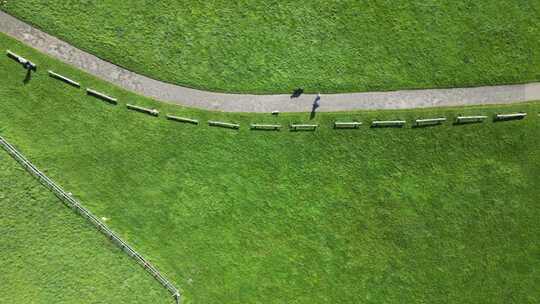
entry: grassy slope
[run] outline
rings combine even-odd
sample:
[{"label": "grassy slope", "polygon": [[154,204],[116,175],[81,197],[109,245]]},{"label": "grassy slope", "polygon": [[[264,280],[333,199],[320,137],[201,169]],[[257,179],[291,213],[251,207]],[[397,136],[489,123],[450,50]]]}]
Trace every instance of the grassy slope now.
[{"label": "grassy slope", "polygon": [[293,88],[302,87],[309,91],[341,92],[414,88],[465,86],[533,81],[540,79],[540,28],[536,24],[540,16],[540,1],[475,1],[465,0],[451,1],[439,0],[419,1],[395,0],[359,1],[355,0],[337,1],[320,0],[300,1],[186,1],[175,0],[157,1],[135,0],[75,1],[20,0],[7,2],[3,9],[42,28],[51,33],[99,56],[138,72],[170,82],[211,90],[243,92],[291,92]]},{"label": "grassy slope", "polygon": [[[109,224],[144,253],[184,290],[187,303],[495,303],[534,303],[540,300],[538,286],[540,263],[538,254],[540,178],[539,103],[506,106],[388,112],[329,113],[317,115],[316,119],[323,127],[315,133],[237,131],[200,126],[183,125],[125,110],[124,102],[154,106],[163,112],[203,119],[220,119],[242,123],[306,121],[309,114],[286,114],[276,118],[261,114],[229,114],[206,112],[157,103],[122,91],[38,54],[0,35],[0,49],[9,48],[36,61],[41,70],[26,86],[22,82],[25,73],[9,59],[0,56],[0,113],[4,113],[1,132],[57,181],[71,191],[99,216],[110,218]],[[415,129],[363,129],[351,131],[334,131],[329,126],[334,119],[411,118],[418,116],[473,114],[519,110],[530,112],[530,117],[522,121]],[[110,106],[46,76],[43,70],[53,69],[120,98],[120,106]]]},{"label": "grassy slope", "polygon": [[2,210],[0,220],[0,303],[7,303],[145,303],[173,303],[172,299],[164,289],[149,275],[95,230],[90,224],[68,209],[51,193],[28,174],[6,153],[0,149],[0,210]]}]

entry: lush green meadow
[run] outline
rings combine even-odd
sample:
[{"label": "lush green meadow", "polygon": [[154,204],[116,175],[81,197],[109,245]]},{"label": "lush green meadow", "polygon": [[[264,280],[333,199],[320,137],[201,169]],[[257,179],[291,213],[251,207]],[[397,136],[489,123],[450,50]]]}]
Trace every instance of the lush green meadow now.
[{"label": "lush green meadow", "polygon": [[143,0],[121,1],[114,0],[86,1],[17,0],[4,2],[2,9],[100,57],[151,77],[182,85],[216,91],[266,93],[287,93],[299,87],[311,92],[341,92],[482,85],[534,81],[540,79],[540,28],[537,24],[540,17],[540,1],[440,0],[415,1],[401,0],[347,0],[227,1],[187,1],[173,0],[151,1]]},{"label": "lush green meadow", "polygon": [[[350,113],[318,113],[313,121],[322,125],[316,132],[259,132],[246,129],[249,122],[306,122],[310,113],[274,116],[263,114],[231,114],[201,111],[155,102],[121,90],[46,57],[6,37],[0,35],[0,49],[10,49],[38,63],[38,72],[25,84],[25,71],[6,56],[0,57],[0,132],[56,181],[73,194],[138,249],[181,288],[188,303],[539,303],[540,189],[540,103],[531,103],[500,106],[432,109],[408,111],[374,111]],[[330,126],[334,120],[408,119],[445,115],[451,119],[459,114],[491,114],[526,110],[530,116],[522,121],[440,126],[425,128],[334,130]],[[47,76],[49,68],[120,99],[114,107]],[[158,108],[163,115],[157,118],[125,109],[126,102]],[[208,118],[242,123],[240,131],[209,127],[204,123]],[[164,120],[165,113],[197,118],[204,122],[197,127]],[[12,283],[19,293],[28,291],[26,284]],[[8,254],[3,249],[0,254],[4,260]]]},{"label": "lush green meadow", "polygon": [[0,303],[63,303],[67,304],[78,303],[173,303],[167,292],[148,274],[82,218],[64,206],[56,197],[25,171],[0,147],[0,209],[2,210],[0,218]]}]

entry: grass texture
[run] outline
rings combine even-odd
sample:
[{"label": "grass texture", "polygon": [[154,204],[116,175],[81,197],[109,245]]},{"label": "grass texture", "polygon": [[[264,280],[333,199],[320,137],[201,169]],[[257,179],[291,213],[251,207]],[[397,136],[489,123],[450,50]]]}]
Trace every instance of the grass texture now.
[{"label": "grass texture", "polygon": [[60,38],[109,61],[150,77],[181,85],[215,91],[261,93],[288,93],[299,86],[309,92],[352,92],[414,88],[457,87],[536,81],[540,79],[540,28],[536,25],[540,15],[540,1],[511,1],[429,0],[425,1],[387,0],[366,1],[350,0],[225,1],[185,1],[175,0],[153,1],[142,0],[122,1],[111,0],[85,1],[18,0],[5,2],[2,9]]},{"label": "grass texture", "polygon": [[167,292],[148,274],[82,218],[68,209],[50,192],[29,174],[1,148],[0,151],[0,207],[2,211],[0,219],[0,283],[0,303],[24,303],[162,303],[173,303]]},{"label": "grass texture", "polygon": [[[118,89],[27,48],[9,38],[0,35],[0,49],[8,48],[38,63],[38,72],[25,84],[25,72],[15,61],[0,56],[0,132],[57,182],[71,192],[129,242],[135,246],[183,290],[185,303],[538,303],[540,217],[540,170],[540,103],[460,108],[443,108],[403,111],[376,111],[317,114],[312,122],[322,125],[316,132],[250,131],[245,127],[250,123],[275,123],[308,122],[309,113],[271,115],[208,112],[160,103]],[[334,120],[407,119],[444,116],[452,120],[455,116],[523,111],[530,114],[525,120],[461,125],[446,124],[427,128],[398,128],[335,130],[330,127]],[[119,99],[115,107],[47,76],[48,68]],[[201,125],[182,124],[125,109],[125,103],[153,107],[164,113],[201,119]],[[206,119],[241,123],[240,131],[207,126]],[[17,285],[22,294],[27,286]]]}]

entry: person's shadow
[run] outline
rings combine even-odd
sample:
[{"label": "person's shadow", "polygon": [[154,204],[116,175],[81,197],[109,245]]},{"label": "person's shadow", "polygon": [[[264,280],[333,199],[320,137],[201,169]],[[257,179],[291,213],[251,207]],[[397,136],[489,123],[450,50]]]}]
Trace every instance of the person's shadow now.
[{"label": "person's shadow", "polygon": [[312,108],[310,115],[310,119],[311,121],[314,117],[315,118],[317,108],[320,106],[319,102],[321,98],[318,94],[313,103]]},{"label": "person's shadow", "polygon": [[297,98],[301,96],[303,94],[304,90],[302,88],[299,88],[295,89],[290,97],[291,99],[293,98]]},{"label": "person's shadow", "polygon": [[28,84],[30,81],[32,77],[32,71],[31,69],[27,69],[26,75],[23,81],[24,84]]}]

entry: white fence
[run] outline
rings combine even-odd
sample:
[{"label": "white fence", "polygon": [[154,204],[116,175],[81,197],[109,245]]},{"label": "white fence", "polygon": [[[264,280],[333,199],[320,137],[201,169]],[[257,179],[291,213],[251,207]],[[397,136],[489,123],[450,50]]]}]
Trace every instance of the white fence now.
[{"label": "white fence", "polygon": [[137,252],[118,236],[101,221],[72,197],[39,170],[16,149],[2,137],[0,135],[0,145],[16,160],[29,172],[37,178],[41,183],[47,187],[69,207],[73,209],[78,213],[90,221],[97,229],[103,233],[126,253],[136,261],[172,294],[178,304],[181,297],[179,290],[174,286],[152,265],[141,255]]}]

